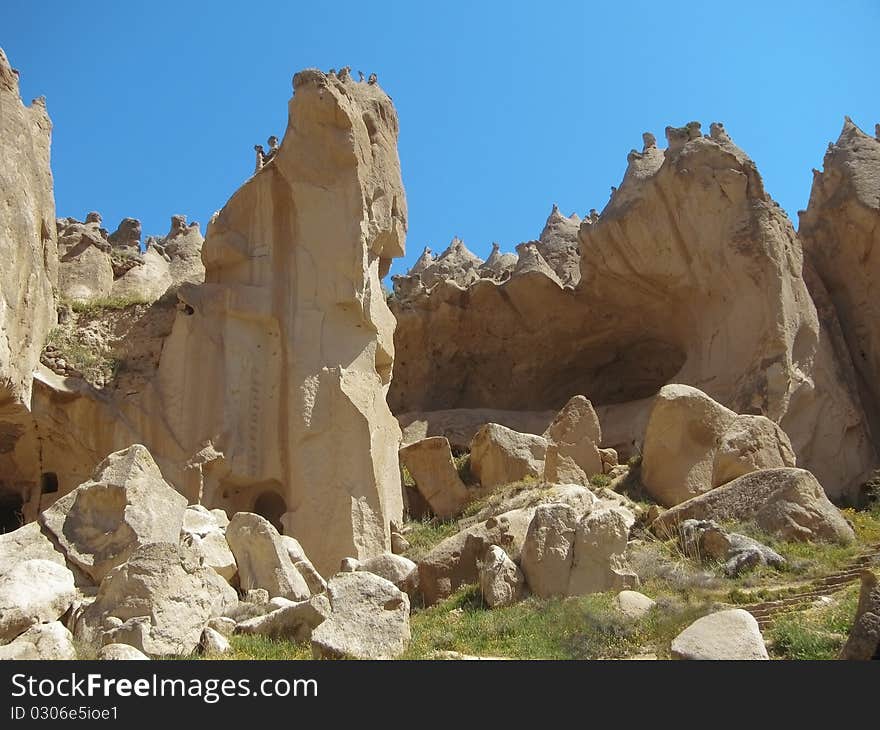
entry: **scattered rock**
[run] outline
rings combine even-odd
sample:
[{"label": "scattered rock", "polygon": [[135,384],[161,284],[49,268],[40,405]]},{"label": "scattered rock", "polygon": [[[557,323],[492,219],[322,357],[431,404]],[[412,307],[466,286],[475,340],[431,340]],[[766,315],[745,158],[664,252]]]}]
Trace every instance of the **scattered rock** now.
[{"label": "scattered rock", "polygon": [[451,449],[448,440],[444,437],[432,437],[417,441],[401,448],[399,452],[400,460],[412,476],[419,491],[428,503],[433,513],[441,519],[458,516],[469,499],[467,489],[461,480],[453,460]]},{"label": "scattered rock", "polygon": [[203,630],[199,646],[201,653],[207,656],[219,656],[231,652],[231,646],[228,640],[224,635],[210,627],[206,626]]},{"label": "scattered rock", "polygon": [[393,554],[401,555],[405,554],[411,547],[410,542],[401,533],[391,531],[391,546]]},{"label": "scattered rock", "polygon": [[316,595],[322,593],[326,588],[326,582],[308,558],[299,542],[293,537],[282,535],[281,540],[287,550],[291,562],[296,570],[304,579],[312,595]]},{"label": "scattered rock", "polygon": [[325,595],[317,595],[306,601],[296,602],[288,606],[280,607],[266,614],[243,621],[236,626],[235,632],[241,634],[258,634],[278,638],[282,637],[291,639],[295,641],[306,641],[310,639],[314,629],[322,623],[330,614],[330,604]]},{"label": "scattered rock", "polygon": [[212,629],[222,635],[228,638],[234,633],[237,625],[236,620],[223,616],[209,619],[207,627]]},{"label": "scattered rock", "polygon": [[0,660],[6,659],[31,660],[72,660],[77,658],[76,650],[73,643],[73,638],[69,630],[60,621],[54,621],[49,623],[36,624],[20,635],[6,646],[0,646]]},{"label": "scattered rock", "polygon": [[785,540],[822,540],[844,544],[852,542],[855,538],[854,532],[839,511],[828,499],[822,487],[812,474],[802,469],[780,468],[749,473],[723,486],[684,502],[666,511],[651,524],[652,532],[662,537],[675,534],[676,526],[688,519],[727,521],[752,521],[764,531]]},{"label": "scattered rock", "polygon": [[238,565],[240,585],[243,589],[260,588],[267,590],[270,597],[281,596],[298,602],[311,596],[308,585],[292,563],[286,546],[276,528],[264,518],[254,513],[239,512],[233,516],[226,530],[226,538]]},{"label": "scattered rock", "polygon": [[407,557],[386,553],[359,563],[357,570],[366,571],[384,578],[409,595],[411,599],[417,595],[419,586],[419,578],[418,565]]},{"label": "scattered rock", "polygon": [[546,597],[567,595],[574,551],[574,544],[578,521],[578,515],[574,509],[568,505],[560,503],[552,503],[538,506],[529,526],[522,552],[521,565],[530,590],[539,597]]},{"label": "scattered rock", "polygon": [[615,598],[615,604],[619,611],[629,618],[636,620],[643,618],[653,609],[656,604],[654,600],[637,591],[629,590],[622,590]]},{"label": "scattered rock", "polygon": [[397,657],[405,651],[411,639],[409,619],[410,604],[407,595],[387,580],[367,572],[339,573],[328,581],[327,595],[331,610],[330,616],[312,632],[311,641],[313,656],[317,658],[337,659],[346,658],[373,659],[389,659]]},{"label": "scattered rock", "polygon": [[749,537],[736,533],[729,533],[714,521],[688,519],[679,526],[680,541],[682,549],[687,556],[699,560],[713,560],[723,563],[724,573],[729,577],[734,577],[759,565],[767,565],[779,569],[786,565],[786,559],[767,546]]},{"label": "scattered rock", "polygon": [[103,646],[98,652],[97,658],[100,660],[149,660],[149,657],[134,647],[127,644],[117,643],[111,643]]},{"label": "scattered rock", "polygon": [[4,575],[19,563],[30,559],[41,559],[65,565],[64,557],[41,531],[39,523],[31,522],[11,532],[0,534],[0,576]]},{"label": "scattered rock", "polygon": [[543,437],[517,432],[500,425],[491,423],[482,427],[474,437],[470,445],[471,469],[484,488],[520,481],[527,478],[539,479],[543,476],[545,459],[547,448],[547,440]]},{"label": "scattered rock", "polygon": [[479,583],[484,600],[490,608],[509,606],[519,601],[523,597],[525,579],[521,570],[507,555],[502,548],[495,546],[490,546],[478,564]]},{"label": "scattered rock", "polygon": [[92,479],[61,498],[41,514],[40,521],[65,552],[67,558],[98,584],[111,569],[124,563],[139,547],[152,543],[178,541],[186,507],[186,499],[167,483],[146,447],[137,444],[109,455],[97,468]]},{"label": "scattered rock", "polygon": [[31,559],[17,563],[0,578],[0,644],[8,643],[31,627],[37,624],[56,621],[70,608],[76,596],[74,576],[68,568],[53,561],[42,559]]},{"label": "scattered rock", "polygon": [[880,582],[876,573],[870,570],[864,570],[861,576],[861,589],[855,618],[846,643],[840,653],[839,658],[845,660],[868,660],[880,658]]},{"label": "scattered rock", "polygon": [[552,483],[560,483],[589,485],[589,476],[603,472],[603,462],[598,447],[601,442],[601,431],[598,417],[590,401],[583,396],[573,396],[562,409],[544,434],[547,444],[544,479]]},{"label": "scattered rock", "polygon": [[671,651],[674,658],[696,660],[765,660],[769,659],[762,635],[757,622],[751,614],[742,609],[731,609],[710,614],[697,620],[678,635],[672,642]]}]

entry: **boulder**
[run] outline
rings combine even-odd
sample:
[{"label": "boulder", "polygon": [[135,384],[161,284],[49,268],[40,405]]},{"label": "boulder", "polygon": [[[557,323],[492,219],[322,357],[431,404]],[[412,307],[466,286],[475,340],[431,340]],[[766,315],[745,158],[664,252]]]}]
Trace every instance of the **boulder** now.
[{"label": "boulder", "polygon": [[66,567],[53,561],[42,559],[30,559],[18,563],[0,578],[0,644],[8,643],[31,627],[37,624],[56,621],[70,608],[76,596],[73,573]]},{"label": "boulder", "polygon": [[432,437],[417,441],[400,449],[399,454],[401,462],[407,469],[416,483],[416,487],[428,503],[433,513],[441,519],[454,517],[460,514],[468,499],[468,490],[460,478],[453,459],[449,441],[444,437]]},{"label": "boulder", "polygon": [[443,540],[419,561],[419,586],[426,605],[431,605],[449,596],[461,586],[478,582],[477,562],[491,545],[499,545],[515,562],[519,558],[534,511],[534,507],[525,507],[500,514],[465,529]]},{"label": "boulder", "polygon": [[620,612],[627,617],[634,620],[638,620],[645,617],[656,605],[656,601],[637,591],[629,590],[622,590],[615,598],[615,605]]},{"label": "boulder", "polygon": [[521,570],[508,556],[503,549],[497,546],[490,546],[478,563],[479,583],[484,600],[490,608],[509,606],[519,601],[523,597],[525,579]]},{"label": "boulder", "polygon": [[821,485],[809,471],[793,468],[780,468],[752,472],[736,479],[723,486],[679,504],[660,515],[651,525],[652,531],[660,537],[673,535],[680,524],[689,519],[727,521],[752,521],[764,531],[781,539],[805,541],[820,540],[845,544],[855,540],[855,534],[840,512],[828,499]]},{"label": "boulder", "polygon": [[590,401],[583,396],[573,396],[562,409],[545,432],[543,437],[548,441],[544,474],[545,480],[552,483],[559,483],[588,485],[590,476],[603,472],[603,462],[598,446],[601,442],[601,430],[598,417]]},{"label": "boulder", "polygon": [[215,529],[202,536],[184,531],[182,540],[182,544],[192,550],[201,560],[203,564],[213,569],[233,586],[238,584],[238,570],[235,558],[222,531]]},{"label": "boulder", "polygon": [[876,572],[869,570],[864,570],[861,575],[861,586],[858,604],[853,624],[846,642],[839,655],[839,659],[846,660],[873,660],[880,659],[880,583]]},{"label": "boulder", "polygon": [[312,595],[316,595],[325,591],[326,587],[326,582],[308,558],[299,542],[293,537],[282,535],[281,540],[287,551],[291,561],[296,571],[300,573],[307,585]]},{"label": "boulder", "polygon": [[38,522],[31,522],[11,532],[0,534],[0,576],[4,575],[19,563],[27,560],[41,559],[65,565],[64,557],[41,530]]},{"label": "boulder", "polygon": [[410,543],[403,534],[392,531],[391,536],[391,548],[393,553],[399,555],[405,554],[411,547]]},{"label": "boulder", "polygon": [[308,585],[292,563],[286,546],[276,528],[264,518],[254,513],[239,512],[233,516],[226,531],[226,538],[238,564],[241,589],[262,588],[268,591],[270,597],[280,596],[296,601],[306,600],[311,595]]},{"label": "boulder", "polygon": [[409,618],[410,604],[407,595],[385,579],[364,571],[338,574],[328,581],[327,596],[331,608],[330,616],[313,630],[311,638],[312,651],[315,658],[337,659],[348,658],[371,659],[388,659],[397,657],[405,651],[411,639]]},{"label": "boulder", "polygon": [[103,646],[98,652],[97,658],[100,660],[149,660],[149,657],[134,647],[127,644],[117,643],[111,643]]},{"label": "boulder", "polygon": [[369,572],[386,579],[413,598],[417,595],[419,584],[419,578],[418,565],[408,558],[390,553],[386,553],[359,563],[357,570]]},{"label": "boulder", "polygon": [[575,538],[578,522],[578,514],[571,506],[560,503],[551,503],[538,506],[530,523],[522,551],[521,566],[530,590],[536,595],[543,598],[553,596],[567,595],[572,564]]},{"label": "boulder", "polygon": [[482,427],[476,434],[470,444],[471,469],[484,488],[520,481],[529,478],[539,479],[543,475],[548,441],[543,437],[517,432],[498,424],[489,423]]},{"label": "boulder", "polygon": [[20,635],[8,645],[0,646],[0,660],[8,659],[31,660],[72,660],[78,658],[70,631],[59,620],[48,623],[36,624]]},{"label": "boulder", "polygon": [[639,579],[628,566],[625,554],[630,530],[636,520],[631,511],[621,507],[609,507],[593,510],[579,520],[574,538],[572,559],[566,595],[583,595],[611,590],[631,589],[639,586]]},{"label": "boulder", "polygon": [[742,609],[731,609],[710,614],[697,620],[680,633],[672,642],[671,649],[673,658],[695,660],[765,660],[769,659],[762,635],[757,622],[750,613]]},{"label": "boulder", "polygon": [[212,618],[208,621],[207,626],[211,628],[227,638],[233,634],[238,623],[233,619],[224,616]]},{"label": "boulder", "polygon": [[68,560],[88,575],[95,583],[99,583],[111,569],[122,564],[140,547],[151,543],[164,542],[178,543],[187,500],[167,483],[146,447],[136,444],[126,449],[110,454],[96,469],[92,479],[61,498],[41,514],[40,521],[62,548]]},{"label": "boulder", "polygon": [[715,401],[698,389],[687,385],[673,384],[663,387],[657,396],[645,432],[641,478],[647,493],[664,506],[671,506],[708,491],[743,474],[760,469],[794,466],[795,458],[788,438],[778,426],[763,416],[740,416]]},{"label": "boulder", "polygon": [[767,546],[747,536],[736,533],[729,533],[714,521],[688,519],[679,525],[679,536],[682,549],[687,556],[697,560],[708,560],[722,563],[724,572],[728,577],[734,577],[759,565],[767,565],[779,569],[786,565],[786,559]]},{"label": "boulder", "polygon": [[330,605],[326,595],[317,595],[306,601],[296,602],[290,605],[277,608],[269,613],[240,622],[235,628],[235,632],[241,634],[257,634],[277,638],[287,638],[298,642],[309,640],[314,629],[322,623],[330,614]]},{"label": "boulder", "polygon": [[198,560],[191,552],[172,543],[151,543],[138,548],[126,563],[112,570],[101,583],[95,601],[85,610],[77,623],[75,633],[77,638],[98,647],[105,643],[127,643],[152,656],[190,655],[199,644],[204,629],[210,619],[221,615],[238,602],[236,592],[213,569],[200,565]]},{"label": "boulder", "polygon": [[206,656],[219,656],[231,652],[231,646],[227,638],[222,634],[210,627],[206,626],[203,631],[199,645],[200,652]]}]

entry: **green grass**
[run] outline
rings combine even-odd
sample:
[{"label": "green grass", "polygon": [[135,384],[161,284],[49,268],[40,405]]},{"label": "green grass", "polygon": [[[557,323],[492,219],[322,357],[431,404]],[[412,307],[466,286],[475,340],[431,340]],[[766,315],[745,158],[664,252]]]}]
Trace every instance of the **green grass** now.
[{"label": "green grass", "polygon": [[219,658],[226,659],[279,660],[303,660],[312,659],[311,646],[307,643],[297,643],[287,640],[270,638],[258,635],[234,635],[229,639],[233,651]]},{"label": "green grass", "polygon": [[775,658],[802,660],[831,660],[836,659],[845,642],[853,621],[857,608],[860,586],[855,584],[835,595],[832,605],[819,607],[790,616],[782,616],[773,623],[767,633],[768,638],[772,640],[772,652]]},{"label": "green grass", "polygon": [[105,348],[99,348],[79,342],[76,337],[76,330],[57,327],[48,333],[47,344],[55,347],[66,362],[85,377],[88,381],[93,383],[100,379],[108,381],[114,377],[122,363]]},{"label": "green grass", "polygon": [[434,519],[408,523],[408,529],[405,534],[406,539],[410,542],[410,547],[406,552],[405,556],[417,562],[434,547],[447,537],[456,534],[459,530],[457,522],[453,520],[443,521]]},{"label": "green grass", "polygon": [[150,302],[141,298],[135,297],[107,297],[87,301],[73,300],[65,303],[75,312],[81,314],[91,314],[107,310],[118,310],[125,309],[131,306],[149,304]]},{"label": "green grass", "polygon": [[594,474],[589,477],[589,482],[592,487],[599,488],[607,487],[612,481],[611,477],[605,474]]}]

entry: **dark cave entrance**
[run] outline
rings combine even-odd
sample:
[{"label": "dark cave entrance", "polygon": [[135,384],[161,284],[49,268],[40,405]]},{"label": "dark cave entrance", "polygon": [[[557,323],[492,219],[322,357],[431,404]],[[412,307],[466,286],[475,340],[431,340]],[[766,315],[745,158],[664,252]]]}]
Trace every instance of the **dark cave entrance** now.
[{"label": "dark cave entrance", "polygon": [[17,529],[22,526],[23,522],[22,510],[24,504],[21,495],[17,494],[2,494],[0,497],[0,534],[8,533]]},{"label": "dark cave entrance", "polygon": [[271,491],[265,491],[255,499],[253,507],[253,512],[260,515],[270,522],[278,531],[281,535],[285,532],[280,518],[288,511],[284,500],[277,492]]},{"label": "dark cave entrance", "polygon": [[59,481],[56,473],[52,472],[46,472],[41,475],[41,494],[49,494],[58,492],[59,488]]}]

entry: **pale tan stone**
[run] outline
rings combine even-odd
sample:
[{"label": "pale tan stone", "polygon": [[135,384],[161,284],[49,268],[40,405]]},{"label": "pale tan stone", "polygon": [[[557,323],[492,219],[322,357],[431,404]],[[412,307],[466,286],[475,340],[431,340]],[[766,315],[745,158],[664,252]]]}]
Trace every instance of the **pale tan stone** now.
[{"label": "pale tan stone", "polygon": [[498,424],[490,423],[480,429],[474,437],[470,446],[471,457],[470,462],[472,471],[484,488],[510,483],[529,478],[538,479],[543,476],[548,441],[543,437],[519,433]]},{"label": "pale tan stone", "polygon": [[407,469],[416,483],[416,487],[428,503],[433,513],[441,519],[458,516],[469,499],[466,487],[460,478],[453,460],[451,449],[448,440],[444,437],[431,437],[410,444],[400,449],[399,453],[401,462]]}]

